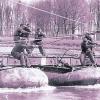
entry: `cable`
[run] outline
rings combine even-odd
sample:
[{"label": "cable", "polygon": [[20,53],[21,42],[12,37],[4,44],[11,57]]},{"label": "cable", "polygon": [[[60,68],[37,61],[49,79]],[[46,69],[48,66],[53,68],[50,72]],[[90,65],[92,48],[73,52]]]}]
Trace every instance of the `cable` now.
[{"label": "cable", "polygon": [[32,8],[39,11],[47,13],[51,15],[52,15],[65,19],[69,20],[80,23],[81,24],[86,24],[81,22],[80,22],[76,20],[74,20],[70,18],[65,17],[58,14],[53,13],[39,8],[25,4],[21,2],[17,2],[13,0],[13,1],[10,2],[14,2],[14,3],[22,5],[27,7]]},{"label": "cable", "polygon": [[[15,3],[18,4],[31,8],[32,8],[39,11],[47,13],[51,15],[52,15],[65,19],[69,20],[83,24],[86,24],[84,23],[80,22],[76,20],[75,20],[62,16],[58,14],[53,13],[42,9],[32,6],[29,5],[21,2],[12,1],[10,0],[10,1]],[[53,42],[59,41],[59,40],[57,40]],[[62,36],[60,40],[62,39],[63,38]],[[66,37],[65,35],[64,38]]]}]

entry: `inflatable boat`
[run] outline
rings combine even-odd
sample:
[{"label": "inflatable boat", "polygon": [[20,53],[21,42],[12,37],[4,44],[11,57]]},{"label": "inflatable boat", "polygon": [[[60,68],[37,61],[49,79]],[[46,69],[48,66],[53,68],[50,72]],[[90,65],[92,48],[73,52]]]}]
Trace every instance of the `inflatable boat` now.
[{"label": "inflatable boat", "polygon": [[[99,83],[100,83],[100,67],[98,66],[99,67],[88,66],[84,66],[84,68],[81,66],[73,66],[74,68],[74,70],[72,70],[73,68],[72,69],[64,67],[60,67],[55,65],[55,66],[48,65],[44,66],[36,65],[32,65],[31,68],[27,67],[29,68],[20,68],[22,67],[20,66],[15,66],[5,67],[7,66],[0,68],[0,76],[2,72],[2,75],[4,71],[2,70],[13,70],[18,69],[16,70],[20,69],[24,71],[24,69],[29,69],[33,70],[34,69],[38,69],[45,73],[47,75],[49,83],[49,85],[58,86],[67,86],[82,85],[93,85]],[[32,77],[34,76],[29,76]]]}]

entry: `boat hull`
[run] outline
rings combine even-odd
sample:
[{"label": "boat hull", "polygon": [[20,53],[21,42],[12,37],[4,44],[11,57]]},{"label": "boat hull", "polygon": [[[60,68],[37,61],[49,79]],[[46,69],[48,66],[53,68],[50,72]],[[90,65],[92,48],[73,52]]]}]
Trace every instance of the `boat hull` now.
[{"label": "boat hull", "polygon": [[6,68],[0,68],[3,70],[0,70],[0,88],[23,88],[32,87],[36,87],[47,86],[48,84],[48,78],[44,72],[39,69],[33,68],[16,68],[12,67],[14,68],[8,67],[4,67]]},{"label": "boat hull", "polygon": [[81,70],[79,70],[71,72],[65,73],[59,73],[51,72],[53,73],[49,72],[45,72],[48,77],[49,81],[49,84],[55,86],[66,86],[81,85],[92,85],[100,83],[100,68],[98,67],[99,68],[95,68],[91,67],[93,68],[89,67],[91,68],[84,68]]},{"label": "boat hull", "polygon": [[[14,68],[13,70],[11,66],[11,69],[6,67],[0,69],[1,70],[0,73],[0,79],[2,74],[3,76],[5,71],[5,73],[10,71],[10,70],[14,71],[14,69],[16,69],[20,71],[22,70],[23,71],[27,69],[27,70],[29,69],[30,70],[34,70],[33,73],[36,71],[33,69],[40,70],[41,68],[42,72],[44,72],[46,74],[44,78],[45,81],[45,77],[47,81],[46,82],[47,85],[49,80],[49,85],[56,86],[68,86],[83,85],[92,85],[100,83],[100,67],[90,67],[92,66],[88,67],[86,65],[86,67],[81,69],[79,68],[83,66],[73,66],[77,68],[76,69],[75,71],[70,70],[72,69],[63,68],[55,66],[42,66],[36,65],[38,66],[30,66],[35,68],[21,68],[19,65],[19,68],[13,67]],[[42,76],[37,73],[39,72],[36,72],[37,75],[41,82],[41,78],[40,76]],[[31,77],[33,77],[33,76],[29,76],[29,78],[31,78],[32,81],[34,81],[34,77],[33,80]],[[0,83],[0,87],[6,87],[4,86],[1,84]],[[25,76],[25,73],[23,73],[24,78]],[[37,84],[36,86],[39,86],[41,85]],[[30,72],[27,74],[30,75]],[[23,78],[20,78],[20,80],[23,79]],[[35,85],[32,84],[32,86],[35,86]],[[7,75],[9,76],[9,72]],[[43,84],[41,83],[42,85],[44,84],[45,86],[44,82]],[[23,87],[23,86],[24,85],[20,86]],[[20,74],[19,72],[18,75]],[[48,76],[48,81],[47,79]],[[17,87],[19,87],[18,85]],[[13,73],[14,75],[14,72]]]}]

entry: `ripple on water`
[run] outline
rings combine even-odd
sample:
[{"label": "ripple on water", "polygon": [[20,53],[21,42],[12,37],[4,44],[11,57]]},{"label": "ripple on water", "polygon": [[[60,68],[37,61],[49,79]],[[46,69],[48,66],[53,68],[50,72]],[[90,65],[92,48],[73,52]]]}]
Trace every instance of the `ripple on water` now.
[{"label": "ripple on water", "polygon": [[81,86],[71,86],[77,89],[93,89],[96,90],[94,89],[98,90],[96,89],[100,90],[100,84],[96,84],[94,85]]},{"label": "ripple on water", "polygon": [[50,86],[44,86],[46,87],[42,87],[36,88],[37,87],[27,88],[15,88],[17,89],[11,88],[0,88],[0,93],[29,93],[41,91],[48,91],[56,89],[56,87]]}]

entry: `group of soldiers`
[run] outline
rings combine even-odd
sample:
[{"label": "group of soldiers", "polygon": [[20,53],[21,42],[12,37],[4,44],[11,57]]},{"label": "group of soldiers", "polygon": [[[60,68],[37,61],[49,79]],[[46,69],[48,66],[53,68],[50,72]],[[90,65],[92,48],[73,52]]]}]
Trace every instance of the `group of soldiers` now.
[{"label": "group of soldiers", "polygon": [[[42,44],[42,40],[45,36],[45,35],[40,28],[37,28],[36,32],[35,32],[33,41],[30,42],[29,36],[32,34],[30,27],[30,25],[28,24],[20,24],[19,28],[15,31],[14,35],[14,39],[15,45],[11,52],[11,54],[14,58],[19,60],[22,67],[23,66],[30,66],[30,64],[28,56],[29,55],[33,52],[32,51],[35,47],[37,45],[41,54],[43,55],[41,56],[46,56],[46,55],[43,48]],[[81,44],[81,49],[82,51],[80,57],[80,61],[82,66],[86,65],[85,64],[85,60],[87,56],[90,60],[93,66],[97,66],[96,65],[94,58],[94,44],[95,44],[92,39],[89,33],[86,33]]]},{"label": "group of soldiers", "polygon": [[33,49],[34,49],[35,45],[37,45],[41,54],[44,56],[45,56],[45,53],[43,49],[42,42],[43,37],[45,37],[45,34],[43,34],[42,30],[39,28],[38,27],[35,33],[34,38],[30,43],[29,36],[30,36],[32,32],[31,33],[30,25],[28,24],[20,24],[19,28],[15,31],[14,35],[14,39],[15,45],[11,52],[11,54],[14,58],[19,60],[21,65],[21,66],[25,67],[23,66],[30,66],[30,62],[28,58],[28,55],[31,54]]}]

